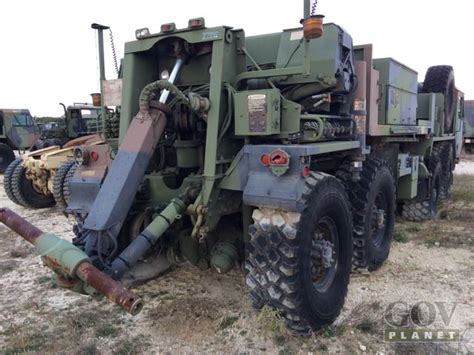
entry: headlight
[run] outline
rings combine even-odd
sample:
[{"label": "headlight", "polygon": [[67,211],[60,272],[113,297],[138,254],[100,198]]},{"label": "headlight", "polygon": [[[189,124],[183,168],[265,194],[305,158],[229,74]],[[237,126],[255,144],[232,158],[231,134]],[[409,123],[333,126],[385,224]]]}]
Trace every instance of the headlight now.
[{"label": "headlight", "polygon": [[87,165],[89,161],[89,154],[81,148],[78,147],[74,149],[74,159],[77,164],[82,165]]},{"label": "headlight", "polygon": [[142,39],[148,37],[150,34],[150,32],[148,28],[143,28],[141,29],[137,29],[135,32],[136,39]]}]

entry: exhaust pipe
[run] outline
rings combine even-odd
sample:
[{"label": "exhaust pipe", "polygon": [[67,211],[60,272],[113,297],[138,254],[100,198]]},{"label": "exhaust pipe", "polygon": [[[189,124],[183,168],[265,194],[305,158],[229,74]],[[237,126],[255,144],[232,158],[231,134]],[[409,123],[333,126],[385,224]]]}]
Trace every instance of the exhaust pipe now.
[{"label": "exhaust pipe", "polygon": [[143,303],[141,299],[132,292],[124,287],[122,284],[112,279],[92,265],[88,256],[81,250],[72,244],[52,234],[45,233],[9,209],[7,208],[0,208],[0,221],[12,230],[34,245],[41,256],[44,264],[52,270],[62,279],[71,280],[81,280],[85,285],[89,286],[132,315],[138,314],[143,309]]}]

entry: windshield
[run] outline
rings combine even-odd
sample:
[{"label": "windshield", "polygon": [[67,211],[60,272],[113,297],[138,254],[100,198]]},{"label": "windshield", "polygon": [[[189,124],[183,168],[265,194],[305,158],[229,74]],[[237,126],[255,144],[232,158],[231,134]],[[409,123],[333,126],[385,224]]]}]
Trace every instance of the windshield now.
[{"label": "windshield", "polygon": [[30,114],[14,113],[13,112],[12,119],[12,125],[15,126],[32,126],[34,125],[33,120]]},{"label": "windshield", "polygon": [[466,105],[465,108],[465,117],[470,126],[474,126],[474,106],[469,105]]},{"label": "windshield", "polygon": [[95,119],[97,118],[99,114],[99,110],[82,109],[81,112],[81,116],[86,119]]}]

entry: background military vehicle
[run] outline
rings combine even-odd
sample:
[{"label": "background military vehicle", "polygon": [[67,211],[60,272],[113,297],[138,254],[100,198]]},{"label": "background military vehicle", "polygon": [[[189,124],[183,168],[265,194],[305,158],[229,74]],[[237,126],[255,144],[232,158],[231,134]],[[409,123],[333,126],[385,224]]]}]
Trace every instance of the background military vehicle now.
[{"label": "background military vehicle", "polygon": [[35,123],[28,109],[0,109],[0,172],[4,172],[8,166],[15,158],[14,150],[22,150],[29,148],[40,137],[39,129]]},{"label": "background military vehicle", "polygon": [[41,138],[32,145],[30,151],[46,148],[55,145],[61,146],[71,140],[76,138],[98,133],[102,130],[101,111],[100,107],[85,103],[77,103],[67,107],[63,104],[64,113],[63,117],[57,118],[53,120],[50,119],[44,123]]},{"label": "background military vehicle", "polygon": [[465,152],[470,154],[474,154],[474,100],[465,100],[465,111],[464,134],[464,146]]},{"label": "background military vehicle", "polygon": [[[119,147],[109,144],[74,149],[77,168],[68,185],[70,194],[67,212],[76,218],[75,237],[72,244],[31,227],[10,211],[0,211],[0,219],[32,242],[56,274],[59,285],[89,294],[102,293],[134,315],[143,305],[136,295],[125,297],[115,281],[137,283],[157,276],[163,265],[186,261],[203,270],[211,268],[222,274],[242,264],[251,299],[257,310],[265,305],[278,309],[291,329],[304,332],[329,324],[337,317],[344,303],[353,266],[375,272],[389,256],[397,206],[408,220],[425,220],[435,217],[438,198],[449,196],[456,157],[456,133],[462,115],[463,96],[455,87],[453,68],[446,65],[430,67],[419,92],[418,73],[392,58],[373,58],[371,45],[353,46],[351,35],[334,23],[325,24],[309,0],[304,1],[303,27],[248,38],[243,31],[224,26],[207,28],[203,18],[191,19],[187,28],[177,29],[174,23],[163,24],[159,33],[151,33],[146,27],[136,31],[136,41],[125,44]],[[109,276],[110,287],[100,286],[94,278],[84,278],[84,267]],[[100,39],[105,26],[94,24]],[[102,90],[110,85],[102,80]]]},{"label": "background military vehicle", "polygon": [[106,142],[104,137],[100,137],[99,133],[105,133],[109,138],[118,136],[118,111],[106,110],[106,133],[103,129],[102,110],[100,106],[94,106],[90,104],[75,104],[67,107],[63,105],[65,114],[63,118],[49,122],[58,123],[53,127],[43,131],[42,136],[31,146],[30,151],[22,155],[12,162],[5,171],[4,180],[4,189],[9,199],[21,206],[31,208],[48,208],[57,204],[65,208],[68,198],[68,191],[64,187],[68,180],[67,177],[70,170],[74,170],[74,148],[79,145],[88,145]]}]

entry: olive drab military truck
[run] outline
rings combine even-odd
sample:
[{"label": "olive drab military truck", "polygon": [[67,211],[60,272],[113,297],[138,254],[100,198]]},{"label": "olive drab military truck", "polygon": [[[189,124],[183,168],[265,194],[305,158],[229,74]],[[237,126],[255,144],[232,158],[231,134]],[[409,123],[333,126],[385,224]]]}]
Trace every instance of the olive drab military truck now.
[{"label": "olive drab military truck", "polygon": [[40,139],[34,143],[30,150],[33,151],[56,145],[62,146],[72,139],[98,133],[102,130],[101,111],[100,107],[85,103],[76,103],[67,107],[63,104],[61,104],[64,110],[64,116],[53,121],[49,120],[45,125]]},{"label": "olive drab military truck", "polygon": [[466,153],[470,154],[474,154],[474,100],[465,100],[465,110],[464,133],[464,148]]},{"label": "olive drab military truck", "polygon": [[35,123],[28,109],[0,109],[0,172],[4,172],[8,166],[15,158],[14,150],[23,150],[29,148],[39,137],[39,129]]},{"label": "olive drab military truck", "polygon": [[[34,209],[51,207],[57,205],[64,208],[69,200],[68,185],[69,177],[75,169],[74,148],[80,145],[93,145],[106,142],[106,140],[118,136],[119,115],[118,111],[106,109],[105,130],[103,128],[102,111],[101,107],[88,104],[75,104],[67,107],[63,105],[65,113],[63,118],[59,121],[61,125],[43,133],[42,137],[35,142],[27,153],[23,154],[11,163],[5,171],[4,180],[4,189],[10,200],[21,206]],[[103,132],[106,136],[99,136]]]},{"label": "olive drab military truck", "polygon": [[[392,58],[374,58],[371,44],[354,46],[351,35],[335,23],[323,24],[323,16],[315,13],[315,3],[305,0],[302,26],[276,33],[247,37],[244,31],[225,26],[207,27],[203,18],[192,18],[186,28],[177,28],[174,23],[163,24],[156,34],[145,28],[136,30],[136,40],[125,44],[119,145],[103,144],[75,149],[74,156],[78,166],[70,180],[67,213],[77,219],[72,244],[32,226],[9,210],[0,210],[0,220],[36,245],[46,264],[55,271],[58,285],[88,294],[102,294],[134,315],[144,304],[137,295],[128,293],[121,283],[134,284],[154,278],[165,266],[187,261],[202,270],[211,268],[222,274],[242,264],[250,296],[257,310],[266,305],[278,309],[291,329],[306,332],[333,322],[343,307],[353,266],[375,272],[389,257],[397,206],[407,219],[419,221],[435,218],[438,199],[449,197],[456,158],[456,128],[462,117],[463,95],[455,87],[453,68],[447,65],[431,66],[422,83],[416,71]],[[100,275],[107,283],[99,283],[91,274]],[[107,27],[95,24],[98,31]]]}]

